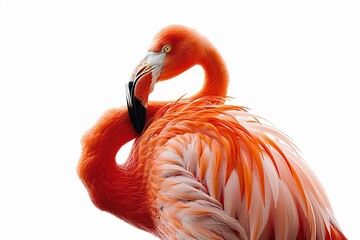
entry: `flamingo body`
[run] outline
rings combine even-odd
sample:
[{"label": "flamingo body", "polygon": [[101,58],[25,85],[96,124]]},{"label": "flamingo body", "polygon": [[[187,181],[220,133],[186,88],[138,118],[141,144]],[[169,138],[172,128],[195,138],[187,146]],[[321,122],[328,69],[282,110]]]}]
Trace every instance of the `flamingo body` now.
[{"label": "flamingo body", "polygon": [[291,141],[265,121],[241,107],[211,104],[212,98],[201,98],[196,101],[179,101],[159,110],[134,150],[140,161],[149,162],[149,196],[154,207],[153,218],[162,239],[326,239],[343,239],[324,191],[314,174],[304,162]]},{"label": "flamingo body", "polygon": [[[204,37],[193,30],[182,26],[171,26],[164,29],[156,36],[148,54],[136,69],[128,86],[128,111],[124,108],[115,109],[105,114],[83,138],[82,153],[78,168],[78,172],[94,203],[98,208],[109,212],[135,226],[151,233],[162,239],[291,239],[346,239],[334,217],[331,207],[324,190],[314,174],[303,160],[294,144],[283,134],[261,118],[249,112],[244,107],[224,105],[228,81],[227,69],[219,53]],[[190,98],[167,103],[163,102],[148,102],[148,97],[157,82],[170,79],[197,64],[203,67],[205,75],[204,85],[200,92]],[[118,150],[131,139],[136,139],[128,160],[122,165],[116,164],[115,157]]]}]

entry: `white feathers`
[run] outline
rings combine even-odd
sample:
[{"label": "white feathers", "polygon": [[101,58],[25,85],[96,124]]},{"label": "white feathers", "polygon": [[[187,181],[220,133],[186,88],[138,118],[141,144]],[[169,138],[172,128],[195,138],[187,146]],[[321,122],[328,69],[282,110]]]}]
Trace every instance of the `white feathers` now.
[{"label": "white feathers", "polygon": [[[159,225],[164,239],[172,239],[175,235],[177,239],[248,239],[246,233],[237,220],[231,217],[224,211],[220,202],[213,198],[208,193],[208,189],[199,182],[196,178],[201,173],[195,172],[191,172],[180,166],[186,166],[195,170],[199,169],[199,166],[195,166],[176,155],[172,149],[161,152],[157,158],[156,162],[159,173],[156,177],[162,179],[159,184],[159,190],[157,194],[156,202],[159,209]],[[194,161],[194,155],[189,153],[189,149],[194,149],[195,146],[199,147],[201,145],[192,143],[188,147],[183,148],[185,155],[190,157]],[[206,149],[200,156],[213,162],[210,149]],[[204,177],[210,179],[211,175],[207,172]],[[171,141],[172,146],[177,146],[177,142]],[[210,173],[215,170],[210,166]],[[209,191],[215,191],[214,189]]]},{"label": "white feathers", "polygon": [[295,202],[287,186],[283,181],[279,181],[279,194],[278,203],[273,211],[273,219],[276,219],[276,221],[273,221],[276,239],[296,239],[297,237],[299,226],[299,222],[298,214]]},{"label": "white feathers", "polygon": [[236,211],[239,205],[239,199],[234,197],[235,196],[241,196],[240,189],[239,181],[239,177],[237,172],[233,170],[225,186],[224,191],[224,201],[223,208],[224,206],[224,211],[228,213],[230,217],[236,218]]}]

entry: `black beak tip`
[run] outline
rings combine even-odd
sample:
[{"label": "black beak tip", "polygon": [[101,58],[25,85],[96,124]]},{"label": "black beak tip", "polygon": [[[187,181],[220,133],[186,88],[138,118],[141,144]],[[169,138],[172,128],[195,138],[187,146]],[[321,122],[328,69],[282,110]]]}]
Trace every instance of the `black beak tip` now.
[{"label": "black beak tip", "polygon": [[127,83],[126,90],[127,102],[128,112],[134,129],[138,134],[142,133],[145,126],[146,120],[146,109],[143,105],[141,101],[135,97],[134,92],[134,83],[135,82],[131,81]]}]

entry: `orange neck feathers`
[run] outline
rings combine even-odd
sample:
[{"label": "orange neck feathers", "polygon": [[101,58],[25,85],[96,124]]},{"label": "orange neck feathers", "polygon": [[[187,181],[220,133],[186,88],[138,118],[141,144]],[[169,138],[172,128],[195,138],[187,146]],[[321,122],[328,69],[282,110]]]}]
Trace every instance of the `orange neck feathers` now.
[{"label": "orange neck feathers", "polygon": [[215,96],[226,97],[229,79],[227,68],[224,61],[217,50],[209,43],[206,47],[204,57],[200,60],[199,65],[203,67],[205,75],[204,84],[202,88],[198,93],[191,97],[191,99],[196,99],[200,97],[207,96]]},{"label": "orange neck feathers", "polygon": [[[117,153],[122,146],[137,136],[131,124],[129,116],[125,107],[117,109],[113,109],[105,113],[95,125],[85,135],[82,140],[82,153],[77,170],[80,178],[86,187],[93,202],[99,209],[106,211],[120,218],[141,229],[152,232],[154,227],[149,206],[146,188],[146,176],[138,173],[144,172],[144,165],[137,164],[138,159],[132,155],[122,166],[117,164],[115,158]],[[159,107],[150,107],[150,112],[156,112]]]}]

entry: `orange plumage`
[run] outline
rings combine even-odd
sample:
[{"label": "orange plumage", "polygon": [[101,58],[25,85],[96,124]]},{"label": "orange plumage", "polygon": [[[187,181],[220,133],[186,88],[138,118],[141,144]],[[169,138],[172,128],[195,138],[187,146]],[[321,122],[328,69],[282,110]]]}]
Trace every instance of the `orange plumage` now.
[{"label": "orange plumage", "polygon": [[[148,55],[134,73],[134,82],[129,85],[130,94],[134,94],[129,99],[131,119],[125,108],[116,109],[107,113],[84,137],[82,154],[78,168],[78,172],[96,206],[115,215],[124,220],[163,239],[347,239],[341,232],[332,212],[330,204],[322,187],[314,174],[305,163],[292,142],[283,134],[261,118],[252,114],[243,107],[224,105],[228,79],[227,70],[219,54],[204,37],[192,30],[181,26],[171,26],[161,31],[155,39]],[[203,66],[205,73],[205,81],[203,89],[196,95],[189,99],[182,99],[167,104],[148,102],[147,93],[151,92],[156,82],[174,77],[195,64]],[[121,146],[136,137],[136,140],[127,162],[120,166],[115,163],[115,155]],[[137,134],[132,125],[139,115],[135,112],[138,107],[146,109],[145,127],[140,124],[136,128],[142,135]],[[171,46],[169,50],[164,51],[164,46]],[[147,94],[137,97],[138,92]]]}]

